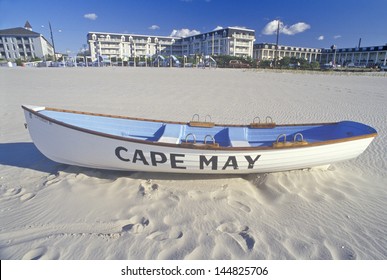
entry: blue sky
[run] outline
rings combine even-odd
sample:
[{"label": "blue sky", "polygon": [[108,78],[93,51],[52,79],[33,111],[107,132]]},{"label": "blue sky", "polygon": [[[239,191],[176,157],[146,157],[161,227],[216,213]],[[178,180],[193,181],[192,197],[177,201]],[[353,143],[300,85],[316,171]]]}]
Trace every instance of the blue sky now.
[{"label": "blue sky", "polygon": [[263,42],[275,42],[276,37],[273,33],[273,29],[276,25],[275,19],[281,20],[281,32],[279,40],[279,44],[295,46],[328,48],[334,43],[338,48],[355,47],[361,37],[363,46],[383,45],[387,43],[387,0],[293,0],[164,0],[160,1],[152,0],[112,0],[108,1],[82,0],[0,0],[0,29],[23,26],[28,19],[34,31],[42,34],[50,41],[48,25],[50,20],[53,30],[55,43],[57,51],[74,53],[82,49],[86,43],[86,34],[91,31],[144,34],[164,36],[183,34],[201,33],[211,31],[218,27],[238,26],[254,29],[256,33],[256,43]]}]

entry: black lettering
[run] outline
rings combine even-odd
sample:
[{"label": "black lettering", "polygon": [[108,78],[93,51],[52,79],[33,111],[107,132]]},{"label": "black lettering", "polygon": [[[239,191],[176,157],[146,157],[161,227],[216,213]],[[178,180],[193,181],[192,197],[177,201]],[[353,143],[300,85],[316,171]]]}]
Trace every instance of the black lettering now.
[{"label": "black lettering", "polygon": [[149,165],[149,164],[146,159],[144,155],[142,150],[135,150],[133,158],[133,163],[136,163],[138,161],[142,161],[144,165]]},{"label": "black lettering", "polygon": [[245,156],[245,157],[249,164],[248,169],[253,169],[255,162],[259,159],[261,155],[257,155],[255,159],[253,161],[251,157],[252,156]]},{"label": "black lettering", "polygon": [[[167,158],[165,154],[160,152],[150,152],[151,161],[153,166],[157,166],[158,163],[165,163],[167,160]],[[159,160],[156,159],[157,155],[159,158]]]},{"label": "black lettering", "polygon": [[179,157],[183,157],[184,159],[185,155],[183,154],[170,154],[171,168],[178,169],[186,169],[186,167],[182,166],[177,166],[178,163],[184,163],[184,160],[178,160],[175,158]]},{"label": "black lettering", "polygon": [[218,158],[217,156],[213,156],[209,159],[207,159],[204,155],[200,155],[200,169],[204,169],[204,163],[206,166],[210,166],[208,165],[212,164],[212,170],[217,170],[218,162]]},{"label": "black lettering", "polygon": [[127,162],[131,161],[127,158],[125,158],[121,156],[121,151],[129,152],[128,151],[126,148],[122,147],[117,147],[115,150],[115,154],[117,157],[118,158],[123,161]]},{"label": "black lettering", "polygon": [[229,156],[225,164],[222,169],[223,170],[224,170],[228,167],[232,166],[234,170],[238,169],[238,164],[235,156]]}]

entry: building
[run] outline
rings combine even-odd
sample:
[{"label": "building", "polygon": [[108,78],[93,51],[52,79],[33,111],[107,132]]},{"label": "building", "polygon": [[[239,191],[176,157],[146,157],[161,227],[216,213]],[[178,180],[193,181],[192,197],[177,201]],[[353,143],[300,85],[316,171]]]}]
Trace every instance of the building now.
[{"label": "building", "polygon": [[277,51],[276,44],[270,43],[259,43],[254,45],[253,58],[257,60],[273,60],[276,56],[280,59],[284,57],[290,57],[303,58],[310,62],[317,61],[321,64],[339,64],[344,66],[353,65],[351,66],[370,67],[377,65],[386,65],[387,55],[387,44],[383,46],[379,46],[355,48],[343,48],[337,49],[334,47],[328,49],[297,47],[285,46],[279,45]]},{"label": "building", "polygon": [[276,44],[270,43],[259,43],[254,45],[253,55],[253,59],[261,61],[264,60],[272,60],[276,58],[280,59],[284,57],[293,57],[306,59],[307,61],[312,62],[316,61],[320,62],[321,58],[322,49],[316,48],[295,47],[278,45],[278,50]]},{"label": "building", "polygon": [[328,63],[339,64],[344,66],[348,65],[353,64],[353,66],[366,67],[371,67],[377,65],[386,65],[387,59],[387,44],[383,46],[362,47],[354,48],[342,48],[338,49],[334,48],[326,49],[322,49],[321,56],[321,63]]},{"label": "building", "polygon": [[255,40],[255,34],[254,30],[237,27],[226,28],[183,38],[177,37],[114,33],[94,32],[89,32],[87,36],[91,57],[95,60],[98,55],[103,56],[114,57],[123,59],[128,58],[146,56],[151,57],[155,55],[164,55],[185,56],[197,54],[204,55],[229,55],[249,57],[253,57],[253,44]]},{"label": "building", "polygon": [[101,32],[89,32],[87,35],[87,39],[89,46],[91,58],[96,61],[97,56],[107,56],[110,58],[119,58],[123,59],[131,57],[152,56],[156,54],[161,55],[173,54],[177,55],[181,55],[181,47],[177,46],[176,42],[179,38],[172,37],[129,34],[107,33]]},{"label": "building", "polygon": [[254,30],[238,27],[227,27],[229,28],[220,29],[205,33],[187,37],[180,39],[179,42],[182,48],[182,54],[187,56],[193,54],[216,55],[228,55],[242,57],[253,57],[253,49],[255,38],[255,32]]},{"label": "building", "polygon": [[32,31],[32,28],[28,21],[27,21],[24,28],[20,27],[0,30],[0,59],[5,60],[13,61],[17,59],[21,59],[25,61],[38,58],[46,58],[49,56],[54,56],[54,51],[52,46],[43,36],[43,35]]}]

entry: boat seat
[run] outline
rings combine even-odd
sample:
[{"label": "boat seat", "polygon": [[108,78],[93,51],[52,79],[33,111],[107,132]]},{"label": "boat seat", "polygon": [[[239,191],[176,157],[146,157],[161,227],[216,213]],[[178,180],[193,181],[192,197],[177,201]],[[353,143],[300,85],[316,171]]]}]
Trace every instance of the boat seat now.
[{"label": "boat seat", "polygon": [[230,143],[232,147],[250,147],[250,144],[247,139],[247,127],[229,127],[228,130],[229,137]]},{"label": "boat seat", "polygon": [[169,143],[175,144],[179,144],[180,142],[182,126],[177,124],[165,124],[164,132],[158,140],[158,142]]}]

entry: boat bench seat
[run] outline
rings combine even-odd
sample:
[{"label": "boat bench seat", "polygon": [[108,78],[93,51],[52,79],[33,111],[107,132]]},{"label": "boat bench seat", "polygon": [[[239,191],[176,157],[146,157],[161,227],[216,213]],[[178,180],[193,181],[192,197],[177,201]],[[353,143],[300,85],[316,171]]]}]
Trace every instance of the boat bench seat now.
[{"label": "boat bench seat", "polygon": [[228,133],[231,146],[234,147],[249,147],[250,145],[247,139],[247,131],[248,131],[246,127],[229,127],[228,129]]},{"label": "boat bench seat", "polygon": [[165,124],[164,130],[162,135],[161,136],[158,140],[158,142],[169,143],[175,144],[179,144],[180,142],[180,138],[181,134],[182,126],[177,124]]}]

